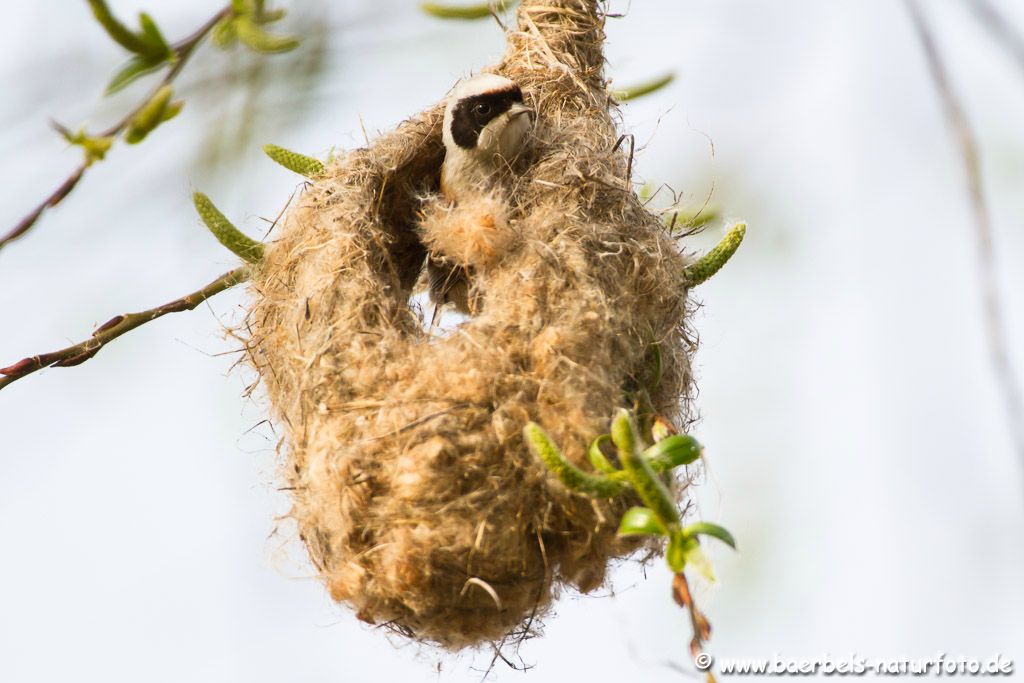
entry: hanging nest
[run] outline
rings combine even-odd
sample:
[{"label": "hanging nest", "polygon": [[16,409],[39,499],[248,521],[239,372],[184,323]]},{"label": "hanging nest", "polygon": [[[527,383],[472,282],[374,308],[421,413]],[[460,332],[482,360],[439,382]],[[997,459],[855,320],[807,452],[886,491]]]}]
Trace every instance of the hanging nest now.
[{"label": "hanging nest", "polygon": [[346,154],[320,173],[288,215],[253,279],[249,350],[286,437],[286,473],[299,533],[332,597],[356,609],[359,618],[453,650],[502,638],[543,613],[566,585],[587,593],[602,585],[610,561],[636,550],[637,542],[616,537],[617,524],[630,499],[597,500],[569,491],[525,447],[521,430],[530,419],[540,423],[576,464],[588,469],[584,449],[651,374],[653,344],[660,349],[662,376],[651,396],[654,411],[686,426],[694,342],[687,333],[687,260],[656,217],[644,209],[631,189],[629,159],[621,144],[602,72],[603,17],[595,0],[525,0],[518,9],[518,30],[508,32],[508,54],[493,71],[517,81],[537,115],[532,151],[506,200],[506,231],[496,252],[474,264],[475,315],[445,336],[430,335],[410,297],[424,267],[423,197],[437,190],[443,154],[440,106],[416,116],[364,148]]}]

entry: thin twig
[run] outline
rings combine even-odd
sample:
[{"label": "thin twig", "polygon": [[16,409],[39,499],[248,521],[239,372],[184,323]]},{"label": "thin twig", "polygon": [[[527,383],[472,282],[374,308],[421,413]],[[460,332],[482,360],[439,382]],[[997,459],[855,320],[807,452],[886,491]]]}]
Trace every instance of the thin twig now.
[{"label": "thin twig", "polygon": [[706,641],[710,638],[711,626],[706,617],[697,607],[684,572],[678,572],[673,576],[672,591],[673,599],[680,606],[686,609],[691,622],[693,634],[690,644],[690,652],[695,664],[703,669],[707,683],[715,683],[716,680],[709,666],[704,669],[702,660],[708,656],[704,649]]},{"label": "thin twig", "polygon": [[242,266],[221,276],[201,289],[161,306],[140,312],[117,315],[99,327],[89,339],[57,351],[29,357],[0,370],[0,389],[22,378],[46,367],[68,367],[80,364],[93,357],[109,342],[138,327],[167,314],[191,310],[211,297],[235,285],[247,280],[250,276],[249,266]]},{"label": "thin twig", "polygon": [[87,165],[83,162],[64,182],[30,213],[26,216],[11,230],[0,239],[0,249],[10,242],[20,237],[34,225],[44,210],[57,204],[66,197],[77,184],[86,171]]},{"label": "thin twig", "polygon": [[988,0],[965,0],[975,13],[982,24],[1009,52],[1016,62],[1018,67],[1024,72],[1024,36],[1014,30],[1003,14]]},{"label": "thin twig", "polygon": [[[233,11],[229,5],[223,8],[192,34],[172,46],[176,59],[165,75],[153,90],[117,122],[105,130],[95,135],[95,137],[112,137],[121,133],[160,88],[171,83],[180,73],[197,47],[218,22]],[[82,164],[63,181],[60,186],[30,212],[12,229],[0,237],[0,250],[11,242],[21,237],[35,225],[45,210],[55,206],[68,196],[85,174],[88,164]]]},{"label": "thin twig", "polygon": [[916,0],[904,0],[912,19],[927,60],[931,76],[942,102],[946,117],[957,139],[965,171],[975,227],[979,276],[981,285],[990,356],[1006,410],[1012,439],[1020,461],[1024,465],[1024,403],[1021,389],[1010,358],[1009,344],[1002,313],[1002,299],[998,284],[991,219],[983,188],[978,147],[975,136],[960,100],[954,91],[934,38]]}]

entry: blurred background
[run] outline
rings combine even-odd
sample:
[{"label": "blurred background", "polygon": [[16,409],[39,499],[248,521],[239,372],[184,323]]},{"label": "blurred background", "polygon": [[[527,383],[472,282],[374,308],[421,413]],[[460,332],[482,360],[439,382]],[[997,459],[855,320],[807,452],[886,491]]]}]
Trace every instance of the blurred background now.
[{"label": "blurred background", "polygon": [[[701,517],[724,524],[738,539],[740,553],[712,545],[720,582],[696,590],[715,630],[708,651],[719,657],[948,656],[1024,658],[1024,464],[1015,450],[988,351],[976,246],[962,164],[906,8],[896,0],[611,1],[607,28],[609,74],[617,88],[675,70],[673,85],[623,107],[623,128],[637,136],[637,177],[674,188],[691,207],[710,202],[749,224],[747,241],[722,273],[698,290],[700,420],[694,434],[707,446],[707,474],[696,493]],[[246,303],[242,288],[134,331],[79,368],[46,370],[0,392],[0,680],[13,683],[52,681],[483,681],[493,654],[443,656],[393,640],[331,603],[289,535],[272,533],[288,502],[275,483],[276,437],[259,395],[242,396],[252,379],[224,331]],[[175,83],[186,108],[139,146],[118,145],[30,234],[0,251],[0,365],[80,340],[114,313],[147,309],[198,288],[236,264],[198,222],[189,194],[201,188],[248,234],[260,236],[300,182],[259,151],[266,141],[311,154],[351,148],[441,98],[455,80],[500,58],[504,37],[494,21],[460,23],[429,18],[412,0],[280,3],[290,15],[274,28],[303,36],[299,50],[270,57],[203,46]],[[75,167],[81,156],[50,129],[48,119],[98,129],[115,121],[152,87],[145,80],[108,99],[101,91],[126,54],[93,21],[86,2],[42,0],[6,6],[0,29],[0,230],[7,231]],[[1016,379],[1024,380],[1024,64],[976,17],[969,0],[921,3],[978,137]],[[657,561],[645,570],[625,563],[600,597],[563,595],[540,638],[524,643],[514,661],[530,681],[683,680],[692,677],[687,616],[670,601],[668,570]],[[217,7],[201,0],[116,0],[110,6],[126,21],[145,8],[175,41],[201,25]],[[1018,34],[1024,34],[1024,4],[991,0]],[[685,244],[706,250],[724,234],[716,224]],[[498,660],[488,680],[522,680],[524,675]]]}]

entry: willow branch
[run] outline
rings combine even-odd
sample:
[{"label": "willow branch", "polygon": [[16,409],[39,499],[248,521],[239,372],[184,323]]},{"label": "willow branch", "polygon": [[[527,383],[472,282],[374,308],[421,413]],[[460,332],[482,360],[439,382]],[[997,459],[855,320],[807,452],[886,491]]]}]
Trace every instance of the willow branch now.
[{"label": "willow branch", "polygon": [[[232,9],[230,5],[223,8],[192,34],[171,46],[176,58],[163,78],[155,88],[123,117],[107,129],[97,134],[96,137],[113,137],[123,132],[133,119],[161,88],[173,82],[180,73],[200,43],[220,20],[232,13]],[[29,231],[37,222],[46,209],[54,207],[69,195],[85,174],[89,164],[82,164],[63,181],[60,186],[30,212],[12,229],[0,237],[0,250]]]},{"label": "willow branch", "polygon": [[0,370],[0,389],[22,378],[46,367],[68,367],[80,364],[96,355],[106,344],[132,330],[167,314],[191,310],[211,297],[250,278],[250,266],[242,266],[221,276],[201,289],[158,307],[143,311],[115,316],[99,327],[89,339],[57,351],[29,357]]},{"label": "willow branch", "polygon": [[988,0],[967,0],[967,4],[975,13],[982,24],[1009,52],[1019,68],[1024,72],[1024,37],[1014,30],[1003,14]]},{"label": "willow branch", "polygon": [[905,0],[926,57],[932,79],[940,97],[948,122],[954,133],[960,149],[974,221],[978,263],[986,323],[990,357],[1003,400],[1015,449],[1021,462],[1024,463],[1024,400],[1010,357],[1009,344],[1002,313],[1002,299],[997,280],[991,219],[983,187],[977,142],[966,113],[952,85],[933,36],[916,0]]},{"label": "willow branch", "polygon": [[55,206],[67,196],[77,184],[86,171],[87,165],[83,162],[64,182],[41,203],[27,215],[12,229],[2,237],[0,237],[0,249],[10,242],[20,237],[32,227],[46,209]]},{"label": "willow branch", "polygon": [[706,669],[697,659],[704,651],[706,641],[710,639],[711,631],[711,626],[707,618],[697,606],[693,597],[687,578],[683,572],[677,572],[674,576],[672,586],[672,593],[674,601],[680,606],[687,610],[691,623],[693,634],[690,645],[691,655],[695,661],[705,673],[705,680],[709,683],[715,683],[716,679],[711,671],[710,661]]}]

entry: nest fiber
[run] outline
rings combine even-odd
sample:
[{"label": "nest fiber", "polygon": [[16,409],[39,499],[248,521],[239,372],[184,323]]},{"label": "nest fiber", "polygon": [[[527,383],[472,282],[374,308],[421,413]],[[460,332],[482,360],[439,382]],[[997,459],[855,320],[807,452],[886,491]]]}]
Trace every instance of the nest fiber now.
[{"label": "nest fiber", "polygon": [[420,222],[430,213],[422,198],[436,189],[443,156],[440,107],[416,116],[366,147],[346,154],[321,173],[293,207],[255,275],[249,350],[286,437],[286,475],[293,498],[292,515],[312,560],[334,599],[350,605],[365,622],[388,625],[416,639],[454,650],[501,638],[544,613],[562,587],[589,592],[602,585],[609,562],[636,549],[635,543],[616,538],[617,523],[630,500],[594,500],[564,488],[526,448],[521,431],[528,420],[540,422],[574,463],[586,468],[585,448],[650,372],[653,343],[659,346],[664,374],[652,398],[656,411],[682,421],[690,382],[685,259],[657,219],[643,208],[631,189],[628,158],[616,129],[602,73],[603,17],[595,0],[526,0],[518,9],[518,29],[508,32],[508,53],[494,71],[515,80],[538,115],[531,151],[505,198],[501,240],[478,240],[486,257],[452,256],[472,263],[473,317],[445,336],[431,335],[410,299],[430,248],[443,243],[435,223],[426,238]]}]

